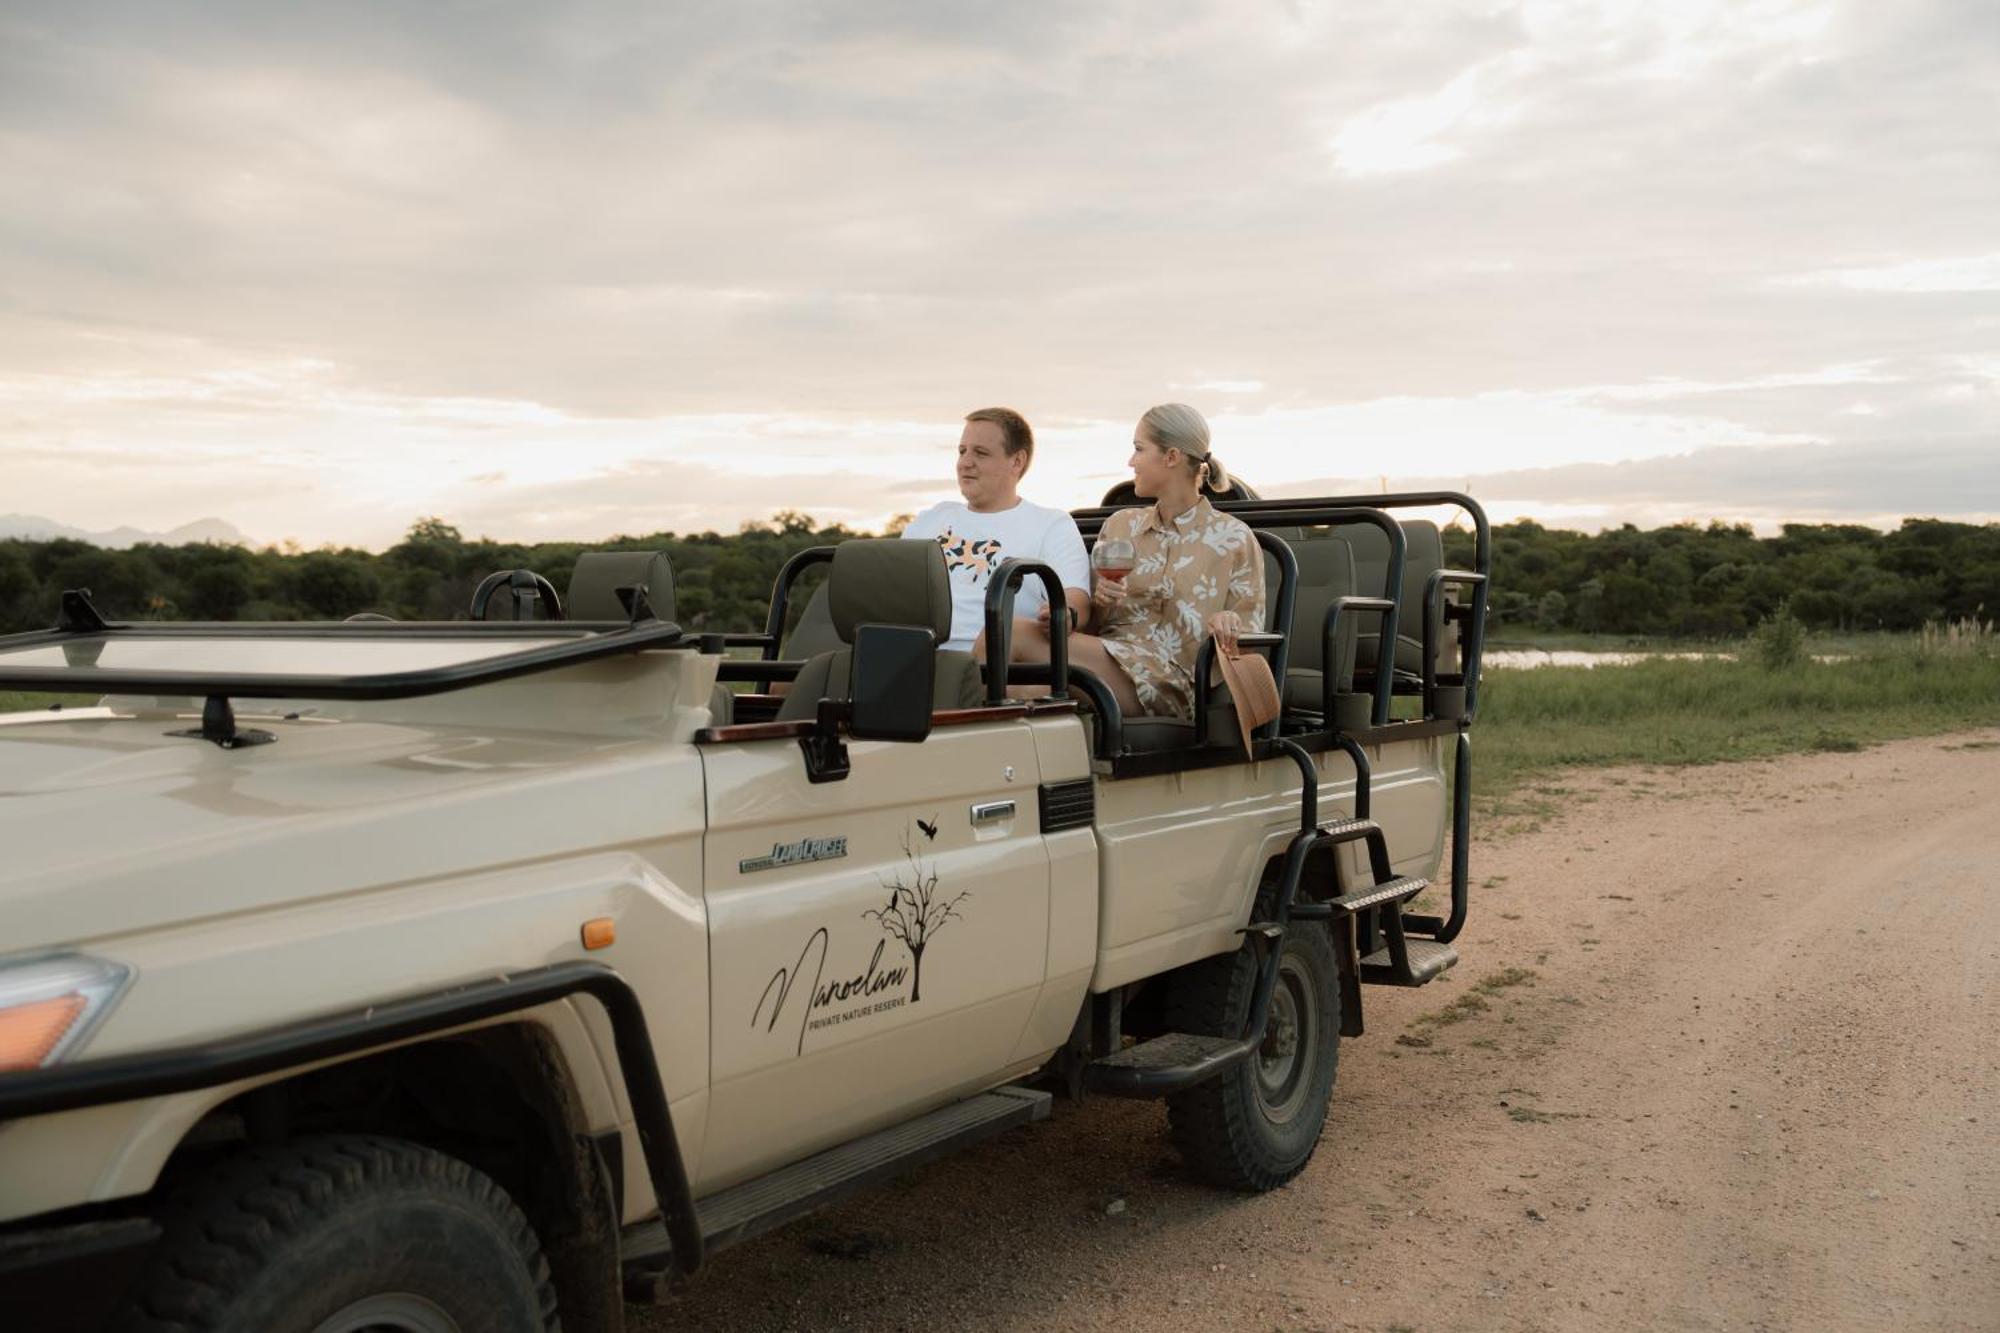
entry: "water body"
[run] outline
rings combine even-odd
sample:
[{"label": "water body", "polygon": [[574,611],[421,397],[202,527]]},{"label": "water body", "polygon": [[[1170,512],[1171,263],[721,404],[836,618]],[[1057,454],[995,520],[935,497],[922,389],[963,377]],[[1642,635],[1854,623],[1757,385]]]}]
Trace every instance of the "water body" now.
[{"label": "water body", "polygon": [[1591,668],[1602,666],[1627,665],[1646,660],[1731,660],[1735,654],[1689,651],[1675,652],[1596,651],[1527,649],[1487,649],[1482,656],[1482,667],[1496,669],[1528,669],[1551,666],[1577,666]]},{"label": "water body", "polygon": [[[1678,651],[1670,652],[1515,649],[1487,649],[1482,656],[1482,669],[1529,669],[1551,666],[1578,666],[1588,668],[1631,664],[1647,660],[1736,660],[1737,654],[1729,652]],[[1814,654],[1812,660],[1824,663],[1849,660],[1846,654]]]}]

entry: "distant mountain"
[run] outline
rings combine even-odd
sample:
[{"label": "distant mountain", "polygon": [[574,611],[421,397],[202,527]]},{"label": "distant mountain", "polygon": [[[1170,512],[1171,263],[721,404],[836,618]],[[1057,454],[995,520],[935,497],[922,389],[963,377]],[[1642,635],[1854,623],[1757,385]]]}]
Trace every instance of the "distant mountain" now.
[{"label": "distant mountain", "polygon": [[204,518],[160,533],[124,526],[106,531],[87,531],[36,515],[0,514],[0,539],[13,538],[36,541],[64,538],[79,540],[107,548],[122,549],[145,543],[171,545],[206,543],[230,545],[249,545],[249,538],[233,525],[218,518]]}]

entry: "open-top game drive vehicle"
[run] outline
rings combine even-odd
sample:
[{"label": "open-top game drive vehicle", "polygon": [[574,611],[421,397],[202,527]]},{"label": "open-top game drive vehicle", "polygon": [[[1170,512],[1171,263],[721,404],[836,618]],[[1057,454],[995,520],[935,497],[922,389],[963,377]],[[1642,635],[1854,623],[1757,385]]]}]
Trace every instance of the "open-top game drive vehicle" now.
[{"label": "open-top game drive vehicle", "polygon": [[[1467,911],[1469,730],[1476,708],[1489,546],[1485,516],[1467,496],[1439,494],[1221,503],[1253,527],[1266,555],[1270,631],[1243,640],[1270,659],[1285,708],[1245,749],[1205,647],[1193,722],[1123,717],[1103,684],[1064,664],[1007,670],[1004,638],[1022,579],[1057,580],[1045,567],[1003,564],[989,592],[987,661],[933,649],[950,620],[942,557],[933,542],[860,540],[800,555],[779,578],[764,634],[686,635],[674,623],[672,569],[648,552],[584,556],[563,599],[540,577],[510,570],[482,588],[482,615],[533,606],[558,618],[419,624],[106,624],[77,592],[54,629],[0,640],[0,687],[101,694],[102,706],[9,717],[0,735],[0,1328],[464,1331],[619,1328],[624,1297],[861,1185],[1048,1113],[1053,1094],[1167,1098],[1176,1148],[1195,1175],[1227,1188],[1270,1190],[1304,1168],[1325,1123],[1340,1036],[1361,1033],[1363,984],[1420,985],[1450,966]],[[1457,504],[1475,525],[1473,569],[1446,569],[1436,526],[1396,513]],[[1442,863],[1448,829],[1452,856],[1441,914],[1409,910]],[[790,613],[802,570],[830,561],[818,606]],[[1076,515],[1088,538],[1112,510]]]}]

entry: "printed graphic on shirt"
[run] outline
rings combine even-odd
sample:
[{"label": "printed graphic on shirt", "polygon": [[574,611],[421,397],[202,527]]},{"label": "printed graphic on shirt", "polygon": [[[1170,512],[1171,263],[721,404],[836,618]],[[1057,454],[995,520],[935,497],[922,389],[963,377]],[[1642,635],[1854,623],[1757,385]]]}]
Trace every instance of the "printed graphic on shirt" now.
[{"label": "printed graphic on shirt", "polygon": [[996,539],[970,539],[957,536],[948,526],[936,538],[944,553],[948,572],[963,569],[970,573],[975,584],[984,582],[1001,561],[1002,543]]}]

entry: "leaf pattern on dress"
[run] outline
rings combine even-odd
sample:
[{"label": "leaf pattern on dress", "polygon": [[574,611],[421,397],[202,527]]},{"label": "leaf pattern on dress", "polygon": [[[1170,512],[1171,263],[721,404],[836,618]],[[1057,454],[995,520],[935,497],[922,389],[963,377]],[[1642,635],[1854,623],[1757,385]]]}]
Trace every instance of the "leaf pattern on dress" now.
[{"label": "leaf pattern on dress", "polygon": [[1224,515],[1216,515],[1219,521],[1211,524],[1201,532],[1200,540],[1218,554],[1229,555],[1242,546],[1241,525]]},{"label": "leaf pattern on dress", "polygon": [[1183,628],[1188,636],[1198,641],[1205,632],[1206,620],[1199,606],[1191,602],[1181,601],[1176,604]]},{"label": "leaf pattern on dress", "polygon": [[1164,524],[1152,507],[1122,510],[1108,518],[1101,533],[1133,540],[1136,556],[1126,607],[1106,624],[1100,637],[1134,685],[1146,713],[1191,716],[1194,661],[1212,615],[1221,610],[1235,610],[1248,628],[1264,625],[1264,569],[1261,553],[1246,526],[1201,500],[1189,511]]}]

